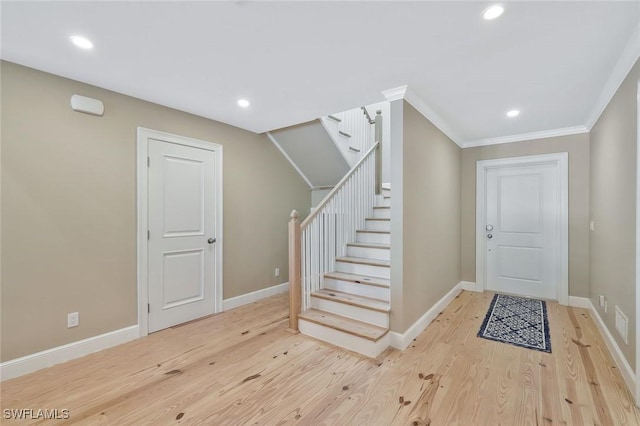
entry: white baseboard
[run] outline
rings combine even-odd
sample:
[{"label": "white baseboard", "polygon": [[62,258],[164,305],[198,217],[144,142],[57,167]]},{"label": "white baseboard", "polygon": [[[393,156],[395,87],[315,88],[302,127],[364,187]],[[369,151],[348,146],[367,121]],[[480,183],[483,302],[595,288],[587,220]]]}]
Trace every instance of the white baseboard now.
[{"label": "white baseboard", "polygon": [[611,355],[627,386],[631,394],[636,398],[636,376],[634,372],[611,333],[598,313],[595,307],[592,303],[590,299],[586,299],[588,302],[591,316],[603,337]]},{"label": "white baseboard", "polygon": [[281,284],[231,298],[223,300],[223,311],[225,311],[244,305],[255,302],[268,297],[287,292],[290,284],[286,282]]},{"label": "white baseboard", "polygon": [[572,307],[582,308],[587,309],[591,309],[591,302],[589,298],[572,296],[569,296],[569,306]]},{"label": "white baseboard", "polygon": [[135,325],[128,327],[60,346],[12,360],[0,364],[0,380],[3,381],[17,377],[48,367],[71,360],[139,338],[139,326]]},{"label": "white baseboard", "polygon": [[462,283],[458,283],[443,297],[434,305],[420,318],[403,333],[391,332],[390,335],[390,346],[402,350],[406,349],[413,340],[415,338],[437,317],[440,312],[444,310],[449,303],[462,291]]},{"label": "white baseboard", "polygon": [[462,290],[477,292],[476,284],[475,282],[461,281],[460,284]]}]

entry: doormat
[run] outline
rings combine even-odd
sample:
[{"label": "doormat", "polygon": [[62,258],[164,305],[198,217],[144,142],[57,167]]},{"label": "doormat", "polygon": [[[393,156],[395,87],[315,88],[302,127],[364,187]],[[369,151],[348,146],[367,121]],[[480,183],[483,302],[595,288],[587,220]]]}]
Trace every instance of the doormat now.
[{"label": "doormat", "polygon": [[549,353],[551,353],[551,346],[548,323],[546,302],[541,300],[496,294],[493,299],[477,336],[483,338]]}]

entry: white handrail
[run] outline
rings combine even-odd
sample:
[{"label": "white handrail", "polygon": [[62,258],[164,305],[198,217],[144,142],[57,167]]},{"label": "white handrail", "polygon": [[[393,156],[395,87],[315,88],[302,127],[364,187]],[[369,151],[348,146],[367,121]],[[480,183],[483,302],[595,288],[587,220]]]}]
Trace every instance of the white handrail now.
[{"label": "white handrail", "polygon": [[306,228],[313,219],[319,214],[321,210],[330,200],[334,195],[350,178],[354,173],[367,158],[374,152],[380,142],[376,142],[365,154],[347,174],[340,180],[318,205],[313,213],[312,213],[302,222],[301,227],[302,229]]}]

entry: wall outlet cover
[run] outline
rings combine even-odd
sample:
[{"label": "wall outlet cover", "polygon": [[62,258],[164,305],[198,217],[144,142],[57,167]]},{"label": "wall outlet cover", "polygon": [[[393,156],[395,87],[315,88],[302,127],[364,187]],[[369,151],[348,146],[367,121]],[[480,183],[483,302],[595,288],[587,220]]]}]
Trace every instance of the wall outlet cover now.
[{"label": "wall outlet cover", "polygon": [[73,313],[69,313],[68,315],[67,322],[67,326],[68,328],[77,327],[79,324],[79,315],[78,311]]}]

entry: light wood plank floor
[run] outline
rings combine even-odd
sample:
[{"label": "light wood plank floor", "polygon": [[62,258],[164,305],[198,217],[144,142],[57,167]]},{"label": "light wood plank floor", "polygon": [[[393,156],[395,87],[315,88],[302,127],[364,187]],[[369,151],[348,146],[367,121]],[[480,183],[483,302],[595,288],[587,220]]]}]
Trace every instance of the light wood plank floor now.
[{"label": "light wood plank floor", "polygon": [[178,424],[236,425],[243,424],[275,425],[294,424],[313,425],[640,425],[640,416],[587,311],[548,303],[553,355],[477,338],[477,333],[493,294],[462,292],[406,351],[389,350],[378,360],[367,359],[308,338],[285,332],[287,321],[287,297],[278,296],[205,319],[163,331],[111,349],[2,383],[1,408],[70,409],[70,423],[85,424],[149,425]]}]

